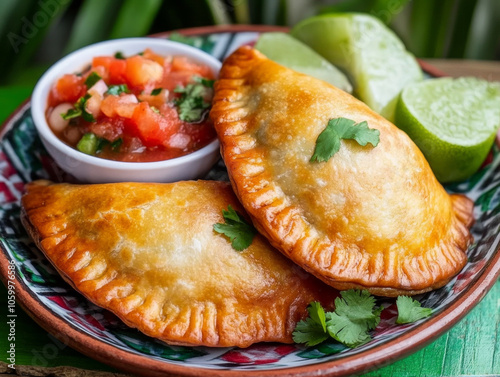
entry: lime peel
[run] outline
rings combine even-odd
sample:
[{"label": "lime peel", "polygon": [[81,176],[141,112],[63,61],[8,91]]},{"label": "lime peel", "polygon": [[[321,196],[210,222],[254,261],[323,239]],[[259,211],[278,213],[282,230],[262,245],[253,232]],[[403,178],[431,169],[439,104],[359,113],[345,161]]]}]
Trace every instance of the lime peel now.
[{"label": "lime peel", "polygon": [[352,86],[346,76],[333,65],[305,44],[286,33],[278,32],[262,33],[255,45],[256,49],[265,55],[270,59],[284,66],[327,82],[349,93],[352,93]]},{"label": "lime peel", "polygon": [[477,171],[487,156],[495,139],[497,130],[500,125],[500,84],[488,82],[477,78],[439,78],[411,85],[404,89],[396,109],[396,125],[408,134],[421,150],[439,181],[443,183],[455,182],[465,180]]},{"label": "lime peel", "polygon": [[347,73],[349,77],[353,79],[354,94],[374,110],[388,119],[393,121],[396,104],[401,91],[407,84],[422,80],[422,72],[414,56],[407,52],[403,44],[395,34],[376,18],[365,14],[349,13],[329,14],[310,18],[301,22],[293,28],[292,35],[305,43],[329,61]]}]

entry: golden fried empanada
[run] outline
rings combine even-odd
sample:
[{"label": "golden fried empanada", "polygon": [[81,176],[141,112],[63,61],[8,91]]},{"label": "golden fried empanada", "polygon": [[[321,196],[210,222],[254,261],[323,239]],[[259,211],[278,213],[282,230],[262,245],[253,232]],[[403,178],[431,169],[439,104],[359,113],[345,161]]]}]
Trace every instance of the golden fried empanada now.
[{"label": "golden fried empanada", "polygon": [[[378,295],[390,296],[422,293],[442,286],[461,270],[467,260],[465,252],[471,239],[469,230],[472,220],[472,202],[463,195],[448,195],[436,179],[422,154],[406,134],[350,95],[324,82],[293,71],[271,61],[260,53],[248,47],[241,47],[225,61],[217,83],[211,115],[221,142],[221,149],[235,192],[257,227],[283,254],[330,285],[339,289],[361,288]],[[326,162],[310,162],[318,137],[331,119],[346,118],[359,123],[367,120],[368,127],[380,131],[380,144],[362,146],[353,140],[341,140],[339,151]]]},{"label": "golden fried empanada", "polygon": [[319,301],[331,308],[336,291],[298,267],[272,248],[264,237],[257,235],[250,246],[241,253],[233,249],[227,237],[214,231],[212,225],[224,222],[221,211],[231,206],[238,211],[242,210],[228,183],[202,181],[165,184],[127,183],[92,185],[51,184],[45,180],[27,185],[27,195],[22,198],[23,212],[23,223],[40,248],[65,279],[86,297],[98,305],[113,312],[130,326],[168,343],[181,345],[234,346],[246,347],[255,342],[267,341],[292,342],[292,332],[297,322],[307,316],[306,306],[312,301]]}]

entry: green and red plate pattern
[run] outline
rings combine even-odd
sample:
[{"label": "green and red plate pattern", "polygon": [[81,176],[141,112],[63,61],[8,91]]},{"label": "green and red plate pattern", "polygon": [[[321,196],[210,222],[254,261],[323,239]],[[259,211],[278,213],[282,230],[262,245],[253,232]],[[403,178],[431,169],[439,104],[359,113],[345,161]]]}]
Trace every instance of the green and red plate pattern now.
[{"label": "green and red plate pattern", "polygon": [[[381,322],[373,332],[373,341],[355,349],[349,349],[333,341],[311,347],[266,343],[257,344],[245,349],[171,346],[146,336],[126,326],[111,313],[92,304],[65,283],[28,236],[20,221],[20,201],[25,184],[36,179],[49,179],[58,182],[75,180],[59,169],[44,149],[36,132],[27,102],[5,123],[0,143],[0,242],[3,262],[11,260],[16,261],[19,287],[52,318],[62,321],[74,331],[91,340],[125,352],[119,355],[138,355],[144,362],[144,373],[148,372],[148,363],[153,363],[156,371],[171,371],[189,374],[200,371],[208,375],[212,372],[226,370],[242,375],[253,370],[257,376],[269,370],[291,373],[300,371],[306,374],[314,370],[300,367],[312,366],[329,374],[339,374],[370,369],[373,365],[361,359],[375,350],[393,344],[400,338],[405,337],[405,345],[401,355],[387,355],[384,363],[412,351],[412,336],[449,314],[452,305],[464,301],[464,297],[471,294],[470,288],[481,289],[477,283],[488,273],[490,286],[499,274],[498,249],[500,239],[500,155],[495,145],[482,169],[466,182],[446,187],[448,191],[462,193],[475,201],[474,213],[476,221],[472,230],[475,240],[468,250],[469,261],[461,273],[443,288],[417,297],[423,306],[433,309],[432,317],[402,326],[394,325],[397,312],[394,299],[379,299],[378,303],[384,306]],[[254,41],[259,34],[255,31],[215,31],[187,41],[220,59],[222,59],[239,46]],[[223,163],[219,162],[205,178],[224,180],[228,178]],[[447,322],[436,334],[415,340],[419,347],[452,325]],[[332,368],[344,359],[348,362],[355,361],[353,369]],[[92,349],[72,343],[76,347],[92,356]],[[463,311],[452,316],[452,324],[467,312]],[[121,363],[96,356],[101,360],[117,366]],[[476,293],[474,305],[486,292]],[[122,366],[131,371],[125,359]],[[187,366],[184,371],[173,365]]]}]

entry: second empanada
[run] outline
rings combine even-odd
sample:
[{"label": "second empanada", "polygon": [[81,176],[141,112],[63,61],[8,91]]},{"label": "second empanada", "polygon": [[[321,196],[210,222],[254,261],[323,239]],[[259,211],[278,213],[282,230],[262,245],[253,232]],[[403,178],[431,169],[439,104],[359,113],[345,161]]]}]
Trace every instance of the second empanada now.
[{"label": "second empanada", "polygon": [[[225,60],[216,87],[211,115],[221,142],[221,149],[235,192],[257,227],[275,247],[305,269],[338,289],[361,288],[379,295],[391,296],[422,293],[442,286],[461,270],[467,260],[465,251],[471,239],[468,227],[472,222],[472,202],[463,195],[448,195],[436,179],[423,155],[406,134],[350,95],[324,82],[280,66],[249,47],[242,47]],[[376,147],[370,145],[362,146],[353,140],[341,140],[339,151],[326,162],[311,162],[318,136],[326,127],[329,120],[343,118],[359,123],[366,121],[369,128],[380,130],[380,141]]]},{"label": "second empanada", "polygon": [[94,303],[113,312],[127,324],[168,343],[181,345],[230,346],[246,347],[255,342],[270,341],[291,343],[293,331],[297,322],[307,316],[306,308],[311,301],[319,301],[331,308],[336,291],[304,271],[274,250],[264,238],[257,234],[249,247],[241,252],[234,250],[226,237],[214,231],[214,224],[224,222],[222,212],[230,205],[239,212],[241,208],[228,183],[203,181],[166,184],[130,183],[91,185],[50,184],[44,181],[29,184],[22,200],[24,214],[23,223],[39,247],[68,282]]}]

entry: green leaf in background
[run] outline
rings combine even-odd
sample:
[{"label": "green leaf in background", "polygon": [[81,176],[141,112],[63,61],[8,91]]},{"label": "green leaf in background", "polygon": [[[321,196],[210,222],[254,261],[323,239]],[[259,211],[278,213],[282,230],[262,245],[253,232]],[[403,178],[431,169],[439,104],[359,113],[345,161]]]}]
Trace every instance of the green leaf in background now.
[{"label": "green leaf in background", "polygon": [[[408,48],[420,57],[445,57],[448,46],[448,39],[453,28],[454,8],[456,0],[444,0],[440,1],[428,0],[420,0],[411,3],[410,33],[411,37]],[[472,17],[471,13],[468,17]],[[457,26],[462,27],[462,25]]]},{"label": "green leaf in background", "polygon": [[82,47],[108,38],[113,25],[117,13],[116,10],[119,9],[122,2],[119,0],[86,0],[79,10],[70,35],[69,41],[65,49],[66,53],[68,53]]},{"label": "green leaf in background", "polygon": [[141,36],[148,34],[148,32],[161,5],[162,1],[160,0],[126,0],[121,7],[118,13],[118,16],[113,26],[110,36],[111,39],[118,38]]},{"label": "green leaf in background", "polygon": [[212,11],[211,5],[214,6],[207,0],[184,0],[180,1],[163,1],[152,26],[149,32],[153,33],[192,27],[199,26],[204,26],[216,24],[219,21]]},{"label": "green leaf in background", "polygon": [[42,0],[37,2],[31,9],[28,20],[30,20],[36,31],[35,35],[29,39],[29,42],[20,51],[13,62],[12,76],[17,74],[21,75],[24,73],[24,69],[29,63],[45,36],[51,26],[64,12],[68,6],[67,2],[60,1],[59,3],[48,0]]},{"label": "green leaf in background", "polygon": [[473,16],[472,24],[470,28],[470,32],[467,37],[466,46],[465,57],[471,59],[499,59],[500,43],[500,1],[496,0],[479,0]]},{"label": "green leaf in background", "polygon": [[249,0],[249,11],[251,22],[254,24],[279,25],[287,25],[287,10],[288,6],[293,6],[293,4],[287,4],[291,0],[286,1],[282,0]]},{"label": "green leaf in background", "polygon": [[241,24],[251,24],[249,6],[249,1],[247,0],[231,0],[231,4],[233,8],[235,17],[236,23]]},{"label": "green leaf in background", "polygon": [[392,27],[405,42],[409,50],[420,57],[442,57],[484,59],[499,59],[500,47],[500,0],[304,0],[190,0],[172,1],[150,0],[89,0],[83,1],[61,0],[0,0],[0,67],[4,74],[0,79],[0,84],[33,85],[45,69],[65,54],[92,43],[112,38],[140,36],[177,29],[228,23],[283,25],[292,26],[301,20],[319,13],[340,12],[364,12],[376,17]]},{"label": "green leaf in background", "polygon": [[7,35],[7,23],[12,14],[16,9],[19,5],[17,0],[3,0],[1,1],[0,2],[0,35],[5,36],[3,35]]},{"label": "green leaf in background", "polygon": [[[29,54],[39,45],[41,37],[45,34],[46,29],[50,24],[53,19],[48,12],[40,13],[40,20],[34,20],[33,17],[38,8],[36,1],[32,0],[20,1],[6,0],[2,0],[0,7],[0,31],[2,36],[0,46],[0,68],[3,74],[0,78],[0,84],[7,84],[12,78],[14,69],[20,70],[22,63],[26,62]],[[37,21],[38,26],[32,22]],[[45,2],[40,3],[45,5]]]},{"label": "green leaf in background", "polygon": [[[465,55],[466,44],[467,38],[470,33],[473,20],[474,10],[476,9],[478,1],[476,0],[459,0],[455,7],[455,16],[453,22],[453,30],[451,33],[449,40],[449,47],[446,55],[450,58],[461,58]],[[500,7],[498,7],[499,11]]]},{"label": "green leaf in background", "polygon": [[28,17],[35,2],[34,0],[21,1],[11,0],[5,0],[0,7],[1,12],[2,25],[0,25],[0,31],[2,31],[2,43],[0,46],[0,66],[3,71],[9,63],[14,60],[24,46],[28,43],[30,38],[36,34],[36,30],[28,26],[30,22]]},{"label": "green leaf in background", "polygon": [[205,0],[213,16],[215,24],[227,24],[231,23],[225,6],[222,0]]}]

